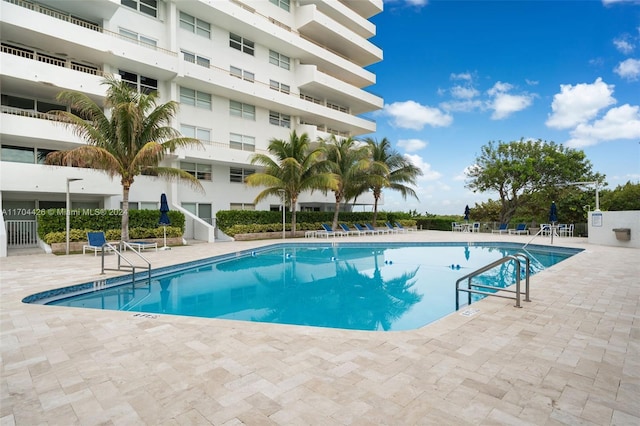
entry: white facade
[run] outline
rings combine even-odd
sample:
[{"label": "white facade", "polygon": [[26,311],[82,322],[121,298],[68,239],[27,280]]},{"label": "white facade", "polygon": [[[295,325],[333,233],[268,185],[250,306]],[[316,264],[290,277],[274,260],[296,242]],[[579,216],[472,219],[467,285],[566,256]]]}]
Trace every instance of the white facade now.
[{"label": "white facade", "polygon": [[[382,11],[382,0],[190,0],[44,0],[39,1],[3,0],[0,4],[2,122],[0,186],[4,220],[34,219],[29,210],[65,206],[67,178],[79,178],[68,186],[73,208],[119,208],[122,189],[119,181],[92,170],[42,165],[39,157],[52,150],[69,149],[84,143],[46,113],[61,108],[54,99],[61,90],[83,91],[101,105],[104,98],[103,74],[119,75],[137,85],[140,90],[158,90],[161,103],[172,99],[181,103],[174,124],[183,134],[203,140],[204,149],[183,150],[167,161],[192,172],[199,177],[206,193],[195,192],[186,186],[144,176],[137,177],[130,193],[131,208],[158,208],[161,193],[166,193],[173,208],[182,208],[189,213],[187,234],[211,221],[217,211],[240,208],[266,210],[280,206],[278,198],[254,205],[254,199],[262,188],[249,188],[241,180],[257,168],[248,161],[254,152],[265,152],[271,138],[287,139],[292,131],[307,133],[312,140],[333,135],[358,137],[375,131],[375,123],[364,115],[382,108],[383,100],[367,91],[377,80],[365,67],[382,59],[382,51],[367,40],[375,34],[375,26],[367,19]],[[333,197],[315,193],[301,196],[299,209],[333,210]],[[372,197],[359,197],[358,203],[372,204]]]}]

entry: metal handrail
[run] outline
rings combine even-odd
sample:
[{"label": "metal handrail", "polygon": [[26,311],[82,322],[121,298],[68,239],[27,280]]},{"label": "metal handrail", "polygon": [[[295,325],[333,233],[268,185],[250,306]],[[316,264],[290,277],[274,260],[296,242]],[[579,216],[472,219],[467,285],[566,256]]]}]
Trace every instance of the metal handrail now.
[{"label": "metal handrail", "polygon": [[[101,248],[101,274],[105,274],[106,270],[120,271],[123,267],[120,260],[123,260],[127,263],[132,272],[132,282],[135,282],[135,271],[136,267],[145,267],[143,266],[136,266],[120,252],[116,246],[111,243],[107,242]],[[118,257],[117,265],[117,269],[111,268],[105,268],[105,247],[107,247],[113,251]],[[120,241],[120,246],[124,245],[125,248],[130,248],[132,253],[133,253],[146,262],[147,266],[146,267],[148,271],[148,278],[151,279],[151,263],[140,253],[135,250],[129,243],[125,241]]]},{"label": "metal handrail", "polygon": [[[524,254],[518,253],[506,256],[487,265],[460,278],[456,282],[456,310],[459,310],[459,292],[463,291],[468,293],[468,305],[471,305],[471,294],[481,294],[487,296],[492,296],[504,298],[515,299],[516,302],[515,307],[522,307],[520,303],[521,292],[520,288],[521,276],[521,263],[519,257],[526,259],[525,301],[530,302],[529,292],[530,259]],[[516,265],[516,291],[504,288],[500,288],[493,286],[489,286],[478,284],[472,284],[471,279],[476,276],[508,261],[514,261]],[[501,292],[515,293],[515,297],[497,293],[479,290],[475,290],[471,287],[498,290]],[[460,283],[467,279],[467,288],[460,288]]]}]

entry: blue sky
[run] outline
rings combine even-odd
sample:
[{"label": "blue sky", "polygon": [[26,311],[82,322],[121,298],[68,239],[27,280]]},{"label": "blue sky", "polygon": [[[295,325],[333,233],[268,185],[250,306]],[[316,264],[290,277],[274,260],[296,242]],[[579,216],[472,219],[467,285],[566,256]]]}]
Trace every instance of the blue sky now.
[{"label": "blue sky", "polygon": [[584,151],[596,171],[606,175],[610,190],[629,181],[640,182],[640,0],[568,1],[466,1],[384,0],[384,12],[372,18],[378,33],[371,41],[384,50],[384,60],[367,68],[377,75],[377,83],[368,90],[384,98],[384,109],[373,114],[378,132],[370,136],[380,139],[387,136],[395,148],[424,171],[416,189],[420,200],[403,200],[400,195],[386,190],[383,210],[443,214],[462,214],[466,205],[498,198],[496,194],[475,194],[465,188],[464,170],[472,165],[481,147],[491,141],[510,141],[530,138],[551,141]]}]

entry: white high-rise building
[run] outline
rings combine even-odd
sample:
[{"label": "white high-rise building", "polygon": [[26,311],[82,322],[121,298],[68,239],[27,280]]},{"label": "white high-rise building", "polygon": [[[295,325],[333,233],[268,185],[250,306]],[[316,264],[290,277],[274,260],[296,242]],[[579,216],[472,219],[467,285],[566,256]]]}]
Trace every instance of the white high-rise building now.
[{"label": "white high-rise building", "polygon": [[[257,169],[249,163],[252,153],[266,151],[270,138],[287,139],[292,131],[307,133],[312,140],[332,135],[356,137],[374,132],[376,123],[365,115],[382,107],[382,99],[366,90],[376,82],[375,75],[365,67],[382,60],[382,51],[368,40],[375,35],[375,27],[368,19],[382,11],[382,0],[45,0],[38,1],[6,0],[0,1],[1,72],[1,158],[0,186],[3,215],[2,232],[7,227],[2,246],[35,244],[34,209],[65,208],[68,194],[73,209],[118,209],[122,201],[121,182],[95,170],[43,165],[43,156],[54,150],[66,150],[85,143],[46,112],[66,107],[55,102],[56,95],[64,89],[84,92],[102,106],[105,93],[102,76],[110,73],[128,81],[142,91],[159,91],[160,101],[177,100],[181,105],[173,125],[185,135],[201,139],[204,149],[183,150],[170,157],[166,163],[193,173],[201,181],[206,193],[196,192],[185,185],[138,175],[130,193],[130,209],[158,209],[160,194],[167,193],[172,208],[182,210],[187,216],[187,238],[213,240],[212,220],[219,209],[278,209],[282,201],[276,198],[254,205],[254,198],[261,189],[245,186],[243,179]],[[299,210],[333,210],[334,198],[317,193],[302,195]],[[357,202],[372,205],[372,198],[360,197]]]}]

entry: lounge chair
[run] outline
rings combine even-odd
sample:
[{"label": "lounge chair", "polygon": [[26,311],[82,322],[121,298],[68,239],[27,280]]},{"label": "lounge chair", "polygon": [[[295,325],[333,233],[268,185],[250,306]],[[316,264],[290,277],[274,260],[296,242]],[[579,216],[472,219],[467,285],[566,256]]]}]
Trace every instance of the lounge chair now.
[{"label": "lounge chair", "polygon": [[366,228],[371,231],[374,232],[376,232],[380,234],[389,233],[388,229],[376,228],[370,223],[365,223]]},{"label": "lounge chair", "polygon": [[474,232],[479,233],[480,231],[480,222],[474,222],[471,226],[470,228],[470,232]]},{"label": "lounge chair", "polygon": [[362,235],[362,232],[360,230],[354,229],[350,229],[348,225],[346,224],[340,223],[339,225],[343,232],[347,234],[345,235],[358,235],[358,236]]},{"label": "lounge chair", "polygon": [[395,222],[395,226],[399,229],[400,232],[416,231],[416,228],[410,227],[403,227],[403,225],[398,222]]},{"label": "lounge chair", "polygon": [[551,231],[552,229],[550,224],[541,224],[540,229],[540,235],[547,236],[551,234]]},{"label": "lounge chair", "polygon": [[462,232],[464,228],[464,225],[457,222],[452,222],[452,231],[455,232]]},{"label": "lounge chair", "polygon": [[508,223],[501,223],[498,229],[494,229],[493,228],[492,233],[500,233],[498,234],[506,233],[510,233],[510,231],[508,228]]},{"label": "lounge chair", "polygon": [[[153,250],[158,251],[158,247],[156,242],[142,241],[129,241],[128,243],[132,248],[134,250],[141,252],[141,251],[155,249]],[[125,245],[125,249],[126,251],[126,247]]]},{"label": "lounge chair", "polygon": [[378,233],[376,230],[372,231],[365,227],[360,224],[357,223],[353,226],[355,226],[358,231],[359,231],[363,234],[369,234],[374,235]]},{"label": "lounge chair", "polygon": [[[387,232],[390,233],[394,233],[396,234],[400,232],[400,230],[399,229],[394,227],[390,222],[385,222],[385,224],[388,230]],[[406,231],[402,231],[403,233]]]},{"label": "lounge chair", "polygon": [[509,234],[514,235],[518,235],[523,234],[528,235],[529,233],[526,223],[519,223],[516,227],[515,229],[511,229],[509,230]]},{"label": "lounge chair", "polygon": [[94,251],[94,256],[97,256],[97,252],[102,250],[106,251],[110,251],[113,249],[107,245],[107,243],[104,232],[100,231],[98,232],[87,232],[87,236],[88,244],[83,246],[83,254],[85,254],[87,249]]},{"label": "lounge chair", "polygon": [[319,231],[317,231],[317,236],[320,237],[324,237],[328,238],[330,236],[336,237],[337,236],[342,236],[346,235],[344,232],[340,231],[335,231],[327,224],[322,224],[323,229]]}]

